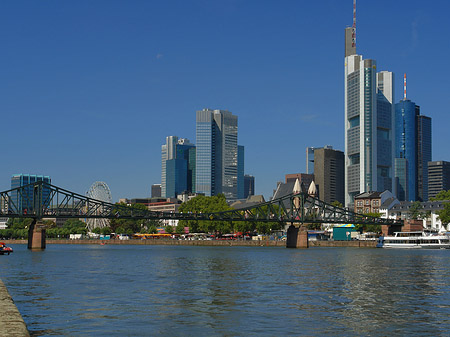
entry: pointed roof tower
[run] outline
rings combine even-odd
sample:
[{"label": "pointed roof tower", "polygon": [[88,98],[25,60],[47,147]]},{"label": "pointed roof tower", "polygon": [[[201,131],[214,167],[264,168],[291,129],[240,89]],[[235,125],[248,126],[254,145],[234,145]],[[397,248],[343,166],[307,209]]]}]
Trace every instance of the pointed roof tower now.
[{"label": "pointed roof tower", "polygon": [[314,181],[312,181],[308,189],[308,195],[315,197],[317,196],[317,189]]}]

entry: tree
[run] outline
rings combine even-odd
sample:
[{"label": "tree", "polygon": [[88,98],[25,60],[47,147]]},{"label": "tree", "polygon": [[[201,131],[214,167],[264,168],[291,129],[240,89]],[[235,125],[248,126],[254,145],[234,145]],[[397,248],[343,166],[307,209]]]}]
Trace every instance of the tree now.
[{"label": "tree", "polygon": [[165,232],[169,234],[172,234],[173,232],[174,231],[172,226],[171,225],[167,225],[165,228]]},{"label": "tree", "polygon": [[423,210],[423,207],[420,201],[416,201],[414,202],[413,202],[409,209],[409,212],[410,218],[416,220],[424,217],[424,212],[420,211]]},{"label": "tree", "polygon": [[444,209],[440,210],[438,213],[439,218],[443,224],[447,224],[450,223],[450,202],[447,202],[450,200],[450,190],[445,191],[445,190],[438,193],[435,198],[432,198],[433,201],[448,201],[443,203]]},{"label": "tree", "polygon": [[340,202],[336,200],[332,202],[331,205],[336,207],[343,208],[342,202],[341,204]]},{"label": "tree", "polygon": [[176,227],[175,231],[177,234],[181,234],[180,235],[185,233],[185,230],[183,225],[179,222],[177,226]]},{"label": "tree", "polygon": [[444,191],[440,191],[434,198],[431,198],[431,200],[436,201],[449,201],[450,199],[450,190],[442,190]]}]

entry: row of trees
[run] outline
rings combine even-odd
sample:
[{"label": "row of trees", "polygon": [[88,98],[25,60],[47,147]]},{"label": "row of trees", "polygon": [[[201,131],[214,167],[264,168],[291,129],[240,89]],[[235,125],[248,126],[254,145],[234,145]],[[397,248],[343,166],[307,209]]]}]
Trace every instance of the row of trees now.
[{"label": "row of trees", "polygon": [[[256,231],[262,234],[266,234],[271,232],[271,230],[276,230],[281,228],[281,224],[276,221],[272,222],[250,221],[207,221],[185,220],[180,220],[176,230],[179,231],[185,227],[189,227],[190,232],[218,233],[223,234],[238,232],[251,232]],[[233,209],[227,204],[224,194],[219,194],[219,195],[208,197],[201,195],[196,197],[181,205],[179,211],[185,213],[210,213],[226,211]]]}]

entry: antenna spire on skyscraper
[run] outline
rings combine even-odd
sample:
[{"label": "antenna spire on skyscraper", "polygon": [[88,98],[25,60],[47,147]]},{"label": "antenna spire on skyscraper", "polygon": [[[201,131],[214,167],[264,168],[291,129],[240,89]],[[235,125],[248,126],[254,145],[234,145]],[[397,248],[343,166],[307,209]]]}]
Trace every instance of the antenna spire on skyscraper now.
[{"label": "antenna spire on skyscraper", "polygon": [[406,92],[407,88],[406,83],[406,72],[404,75],[404,100],[408,99],[407,98]]},{"label": "antenna spire on skyscraper", "polygon": [[352,47],[356,47],[356,0],[353,0],[353,17],[352,34]]}]

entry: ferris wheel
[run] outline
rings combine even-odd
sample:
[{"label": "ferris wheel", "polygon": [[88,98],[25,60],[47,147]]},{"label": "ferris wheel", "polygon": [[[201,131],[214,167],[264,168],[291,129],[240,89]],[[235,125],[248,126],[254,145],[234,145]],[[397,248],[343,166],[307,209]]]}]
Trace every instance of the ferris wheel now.
[{"label": "ferris wheel", "polygon": [[[112,198],[110,190],[108,186],[105,182],[95,181],[91,186],[87,193],[87,197],[93,199],[109,203],[112,203]],[[87,219],[86,223],[88,228],[91,232],[95,228],[101,228],[109,226],[109,220],[100,218],[101,219]],[[98,209],[99,215],[102,211],[102,209]]]}]

